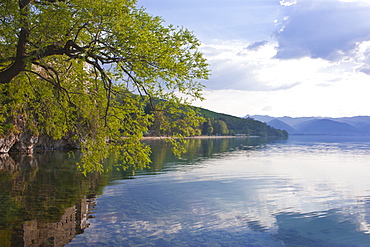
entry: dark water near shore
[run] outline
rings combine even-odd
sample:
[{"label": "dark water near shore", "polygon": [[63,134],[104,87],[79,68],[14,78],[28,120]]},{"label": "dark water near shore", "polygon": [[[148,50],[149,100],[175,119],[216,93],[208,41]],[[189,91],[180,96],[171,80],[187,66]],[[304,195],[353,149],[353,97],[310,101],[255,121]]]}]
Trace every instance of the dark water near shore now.
[{"label": "dark water near shore", "polygon": [[143,171],[117,170],[108,163],[106,174],[92,173],[85,177],[76,167],[79,155],[70,156],[64,153],[50,153],[19,157],[2,155],[0,159],[0,246],[227,246],[370,246],[370,137],[355,137],[293,136],[286,140],[259,138],[201,139],[190,140],[187,146],[189,152],[180,160],[173,156],[168,145],[161,141],[150,141],[153,151],[151,168]]}]

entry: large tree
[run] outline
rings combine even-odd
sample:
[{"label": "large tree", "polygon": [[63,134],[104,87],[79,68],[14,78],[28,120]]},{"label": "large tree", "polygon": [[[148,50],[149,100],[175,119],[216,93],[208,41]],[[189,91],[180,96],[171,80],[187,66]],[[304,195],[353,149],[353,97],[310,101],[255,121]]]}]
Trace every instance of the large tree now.
[{"label": "large tree", "polygon": [[[184,107],[194,100],[201,98],[202,85],[199,80],[206,79],[209,73],[206,62],[198,50],[200,43],[188,29],[170,26],[165,26],[161,18],[149,15],[143,8],[137,8],[135,0],[0,0],[0,131],[4,132],[13,118],[21,116],[27,126],[27,130],[37,134],[47,134],[55,139],[73,133],[77,139],[82,140],[86,148],[99,147],[108,140],[121,143],[124,136],[126,154],[124,162],[134,163],[141,158],[147,160],[147,149],[142,147],[138,140],[148,129],[156,112],[168,114],[175,113],[183,119],[179,122],[194,125],[198,124],[197,118],[190,108]],[[144,109],[149,103],[154,114],[145,114]],[[155,106],[152,99],[157,99]]]}]

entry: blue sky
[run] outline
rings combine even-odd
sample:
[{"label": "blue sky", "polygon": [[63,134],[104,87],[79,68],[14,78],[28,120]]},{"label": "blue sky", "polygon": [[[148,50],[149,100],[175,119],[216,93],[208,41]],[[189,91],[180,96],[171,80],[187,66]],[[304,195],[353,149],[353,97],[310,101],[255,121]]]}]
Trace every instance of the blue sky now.
[{"label": "blue sky", "polygon": [[201,50],[208,60],[212,74],[209,80],[205,82],[204,101],[195,103],[195,105],[219,112],[240,116],[259,114],[263,115],[300,117],[305,116],[340,117],[345,116],[370,115],[370,0],[186,0],[139,0],[137,5],[145,7],[150,14],[161,16],[167,24],[185,27],[193,31],[202,43]]}]

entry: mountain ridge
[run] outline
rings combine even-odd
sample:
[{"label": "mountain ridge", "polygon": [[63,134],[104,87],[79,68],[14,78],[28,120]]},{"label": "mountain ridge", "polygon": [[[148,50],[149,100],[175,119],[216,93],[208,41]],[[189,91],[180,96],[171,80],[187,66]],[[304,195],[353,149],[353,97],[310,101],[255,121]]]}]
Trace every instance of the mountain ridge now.
[{"label": "mountain ridge", "polygon": [[295,135],[301,134],[302,135],[370,135],[370,116],[365,116],[343,117],[338,118],[324,117],[297,117],[295,118],[286,116],[282,117],[273,117],[266,115],[247,115],[246,118],[249,118],[264,122],[273,127],[285,130],[290,134]]}]

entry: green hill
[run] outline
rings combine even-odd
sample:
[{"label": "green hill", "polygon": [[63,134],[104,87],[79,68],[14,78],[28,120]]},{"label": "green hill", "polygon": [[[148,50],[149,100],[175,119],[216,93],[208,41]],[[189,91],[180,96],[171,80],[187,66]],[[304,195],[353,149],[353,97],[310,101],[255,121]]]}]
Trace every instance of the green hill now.
[{"label": "green hill", "polygon": [[[208,134],[215,135],[219,134],[224,135],[226,134],[225,125],[222,129],[218,125],[222,124],[223,121],[226,125],[228,130],[227,134],[236,135],[264,136],[272,136],[287,137],[288,133],[284,130],[276,129],[262,122],[249,118],[241,118],[225,114],[214,112],[203,108],[199,108],[200,114],[208,120],[203,124],[202,129],[202,134]],[[213,133],[209,133],[210,127],[214,128],[213,129]],[[222,131],[224,133],[218,133]]]},{"label": "green hill", "polygon": [[[288,136],[288,132],[284,130],[276,129],[260,121],[249,118],[242,118],[226,114],[214,112],[203,108],[197,107],[192,106],[193,110],[197,110],[202,117],[206,119],[206,120],[201,126],[195,127],[197,133],[199,133],[194,135],[202,134],[203,135],[236,135],[259,136],[264,136],[286,137]],[[161,121],[157,116],[154,121],[152,126],[150,127],[150,131],[149,136],[159,136],[170,135],[172,134],[171,130],[167,132],[163,132],[160,127]],[[153,113],[151,105],[147,105],[145,111],[148,115]],[[155,106],[162,100],[154,99],[153,102]],[[164,114],[164,116],[170,117],[170,115]],[[176,121],[176,119],[172,119],[172,121]]]}]

